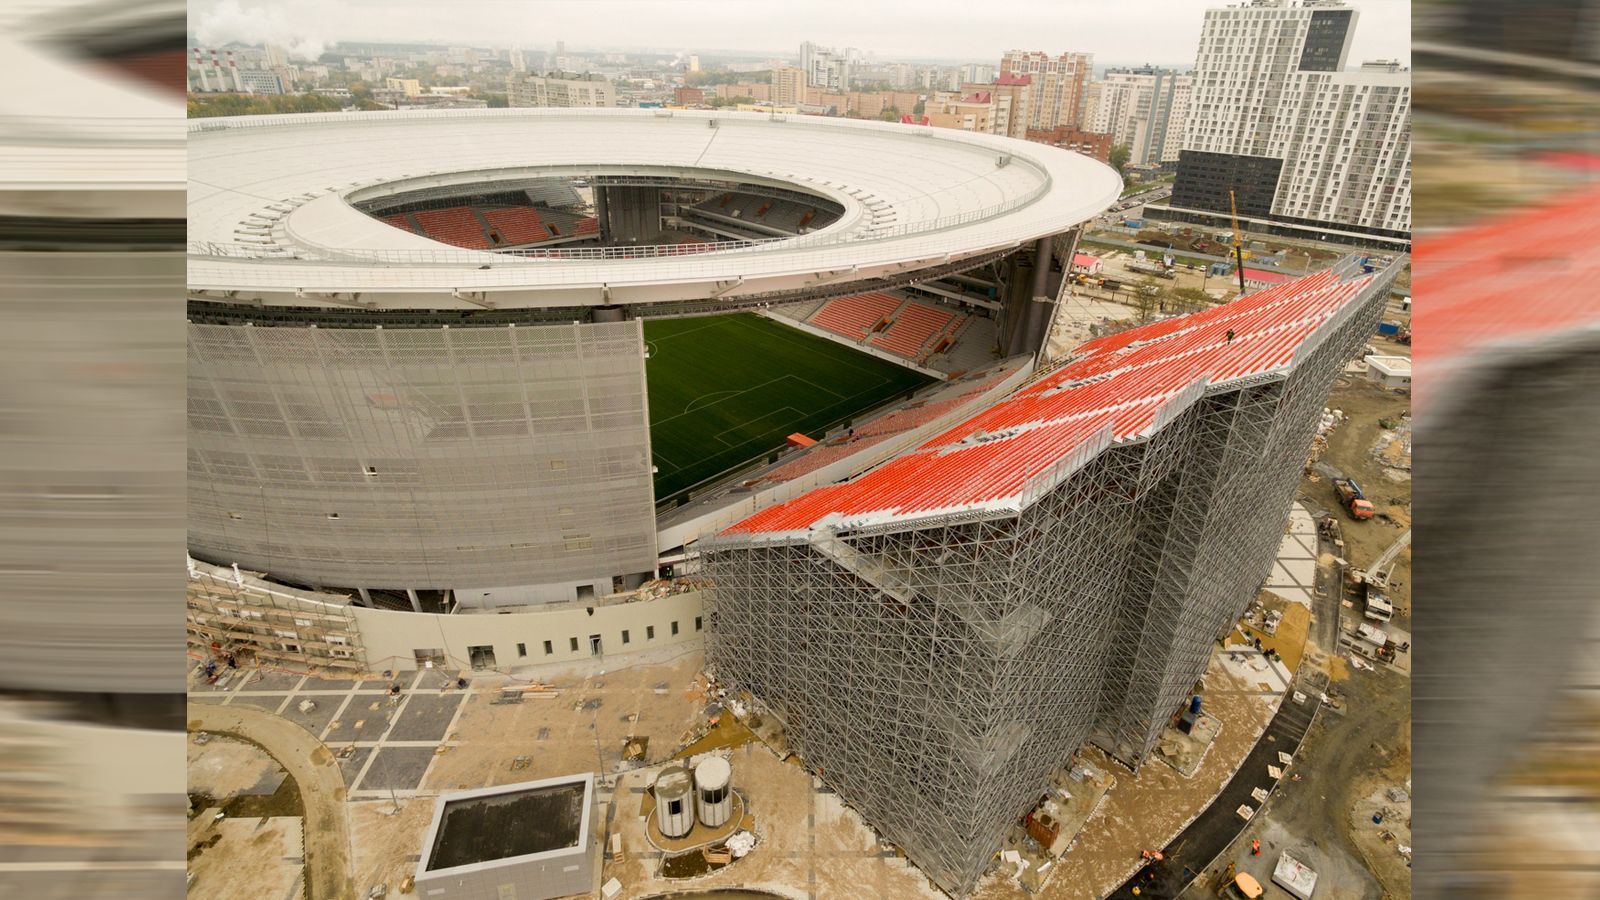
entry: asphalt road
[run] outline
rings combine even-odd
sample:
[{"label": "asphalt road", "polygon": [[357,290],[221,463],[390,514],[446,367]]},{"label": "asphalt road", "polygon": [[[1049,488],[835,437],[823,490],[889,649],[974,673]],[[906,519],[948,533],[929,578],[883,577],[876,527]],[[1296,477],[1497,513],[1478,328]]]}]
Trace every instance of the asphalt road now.
[{"label": "asphalt road", "polygon": [[[1326,680],[1319,672],[1307,672],[1298,678],[1260,740],[1213,803],[1162,851],[1165,859],[1141,870],[1108,896],[1112,900],[1154,900],[1177,897],[1212,860],[1222,853],[1249,824],[1235,811],[1243,804],[1257,810],[1263,805],[1252,797],[1252,790],[1259,787],[1272,792],[1278,784],[1267,772],[1268,764],[1289,769],[1279,761],[1279,752],[1295,755],[1314,718]],[[1292,693],[1295,689],[1307,695],[1304,703],[1295,703]],[[1141,894],[1132,893],[1137,886]]]}]

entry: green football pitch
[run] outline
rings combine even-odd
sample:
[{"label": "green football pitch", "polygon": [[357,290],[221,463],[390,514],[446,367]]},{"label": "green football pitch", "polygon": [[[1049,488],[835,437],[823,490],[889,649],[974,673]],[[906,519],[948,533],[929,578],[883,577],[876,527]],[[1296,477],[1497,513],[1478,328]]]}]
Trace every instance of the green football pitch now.
[{"label": "green football pitch", "polygon": [[819,439],[828,427],[932,381],[920,373],[750,313],[644,321],[643,328],[649,351],[647,382],[657,502],[668,500],[688,488],[784,447],[786,436],[797,431]]}]

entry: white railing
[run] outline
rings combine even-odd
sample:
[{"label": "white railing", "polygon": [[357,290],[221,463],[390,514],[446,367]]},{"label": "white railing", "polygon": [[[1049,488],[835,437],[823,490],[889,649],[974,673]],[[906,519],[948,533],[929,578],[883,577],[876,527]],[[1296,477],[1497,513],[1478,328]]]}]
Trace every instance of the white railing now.
[{"label": "white railing", "polygon": [[1035,202],[1051,188],[1051,181],[1047,172],[1042,183],[1027,193],[1000,204],[917,223],[907,223],[887,228],[872,228],[779,238],[722,241],[702,244],[667,244],[597,247],[555,247],[500,251],[456,249],[331,249],[281,245],[193,241],[188,244],[189,256],[263,260],[306,260],[310,261],[426,265],[470,265],[534,263],[552,260],[624,260],[695,256],[710,253],[750,252],[772,249],[811,249],[886,240],[931,233],[989,219]]},{"label": "white railing", "polygon": [[[864,226],[851,230],[824,229],[809,235],[726,241],[700,245],[644,245],[624,247],[541,248],[513,251],[450,249],[332,249],[295,245],[253,245],[241,243],[190,242],[189,256],[213,258],[433,265],[481,265],[556,260],[619,260],[693,256],[708,253],[754,252],[775,249],[820,248],[889,240],[936,232],[984,221],[1032,204],[1052,190],[1052,178],[1048,170],[1018,156],[1040,175],[1040,183],[1025,193],[989,207],[946,215],[935,219],[880,228]],[[332,113],[188,120],[190,133],[256,128],[310,126],[328,122],[365,124],[495,118],[555,118],[579,114],[574,110],[519,109],[505,110],[454,110],[395,112]],[[851,120],[805,117],[812,126],[846,129],[863,126]],[[976,137],[959,131],[939,132],[939,140],[985,147]],[[581,117],[638,115],[633,110],[582,110]],[[928,134],[922,130],[909,129],[893,137],[907,141]],[[283,200],[284,204],[299,205],[292,200]]]}]

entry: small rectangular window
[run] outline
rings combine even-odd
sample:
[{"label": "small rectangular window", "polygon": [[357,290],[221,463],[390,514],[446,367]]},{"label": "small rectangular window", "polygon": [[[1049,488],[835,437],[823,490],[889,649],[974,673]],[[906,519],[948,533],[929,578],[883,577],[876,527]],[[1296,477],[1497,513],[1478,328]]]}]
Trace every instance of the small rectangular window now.
[{"label": "small rectangular window", "polygon": [[235,512],[229,512],[228,515],[230,519],[235,520],[242,520],[243,516],[239,513]]},{"label": "small rectangular window", "polygon": [[679,632],[679,623],[675,620],[670,623],[670,631],[671,635],[676,636]]},{"label": "small rectangular window", "polygon": [[378,474],[375,466],[366,466],[364,469],[365,476],[374,477]]},{"label": "small rectangular window", "polygon": [[653,640],[655,636],[655,630],[653,625],[649,625],[651,626],[647,626],[646,632],[647,640]]},{"label": "small rectangular window", "polygon": [[543,647],[545,655],[553,655],[553,646],[552,641],[547,640],[543,642]]},{"label": "small rectangular window", "polygon": [[518,642],[517,647],[518,657],[526,657],[527,655],[526,647],[525,643]]},{"label": "small rectangular window", "polygon": [[579,648],[579,642],[577,637],[570,637],[570,650],[573,652],[577,652]]},{"label": "small rectangular window", "polygon": [[695,620],[695,629],[697,632],[702,630],[702,617],[696,615]]},{"label": "small rectangular window", "polygon": [[629,630],[624,629],[621,633],[621,640],[623,644],[628,644],[630,641],[630,634]]},{"label": "small rectangular window", "polygon": [[330,520],[336,520],[340,518],[339,513],[328,513],[326,517]]}]

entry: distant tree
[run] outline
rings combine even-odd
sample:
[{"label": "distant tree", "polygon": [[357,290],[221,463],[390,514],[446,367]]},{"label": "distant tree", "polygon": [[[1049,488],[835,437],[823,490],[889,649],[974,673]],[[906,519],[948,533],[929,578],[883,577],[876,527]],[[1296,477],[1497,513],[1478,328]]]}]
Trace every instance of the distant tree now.
[{"label": "distant tree", "polygon": [[1144,276],[1129,286],[1133,292],[1133,300],[1140,325],[1149,322],[1157,312],[1165,309],[1168,287],[1162,282],[1152,276]]},{"label": "distant tree", "polygon": [[336,98],[313,94],[294,94],[264,95],[227,93],[210,95],[188,95],[187,114],[190,118],[339,111],[343,104]]},{"label": "distant tree", "polygon": [[919,98],[912,110],[913,115],[920,116],[924,114],[926,104],[924,99]]},{"label": "distant tree", "polygon": [[892,105],[887,107],[880,113],[879,118],[884,121],[888,121],[892,122],[899,121],[901,114],[898,108]]},{"label": "distant tree", "polygon": [[1109,163],[1119,174],[1123,173],[1131,155],[1131,150],[1129,146],[1120,144],[1112,147],[1109,153]]},{"label": "distant tree", "polygon": [[1214,301],[1203,289],[1191,287],[1171,288],[1167,292],[1166,301],[1172,312],[1185,313],[1193,312],[1208,308]]},{"label": "distant tree", "polygon": [[486,92],[475,95],[480,99],[486,100],[489,108],[508,108],[508,97],[506,93]]}]

